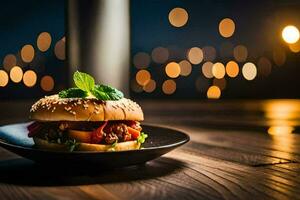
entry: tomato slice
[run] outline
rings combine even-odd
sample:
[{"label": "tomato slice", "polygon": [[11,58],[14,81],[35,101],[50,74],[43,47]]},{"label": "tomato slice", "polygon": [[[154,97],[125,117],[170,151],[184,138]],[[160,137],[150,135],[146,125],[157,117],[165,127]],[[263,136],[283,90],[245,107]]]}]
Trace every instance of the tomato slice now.
[{"label": "tomato slice", "polygon": [[91,132],[91,143],[95,144],[99,143],[103,140],[104,136],[104,132],[103,130],[107,124],[107,121],[105,121],[105,123],[101,126],[95,130]]},{"label": "tomato slice", "polygon": [[140,135],[140,131],[137,130],[130,127],[127,127],[128,132],[131,134],[132,138],[133,139],[137,139]]}]

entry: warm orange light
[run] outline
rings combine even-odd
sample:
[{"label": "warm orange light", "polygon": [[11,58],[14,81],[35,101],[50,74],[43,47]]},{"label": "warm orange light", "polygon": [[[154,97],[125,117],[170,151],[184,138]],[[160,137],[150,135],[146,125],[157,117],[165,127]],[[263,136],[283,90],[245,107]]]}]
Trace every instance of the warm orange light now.
[{"label": "warm orange light", "polygon": [[5,72],[7,71],[1,70],[0,71],[0,87],[4,87],[8,84],[9,78],[7,73]]},{"label": "warm orange light", "polygon": [[226,38],[230,37],[234,34],[235,28],[235,24],[233,20],[229,18],[226,18],[222,20],[219,24],[219,32],[221,35],[222,36]]},{"label": "warm orange light", "polygon": [[143,87],[137,83],[135,79],[131,80],[130,84],[131,88],[134,92],[139,93],[143,91]]},{"label": "warm orange light", "polygon": [[32,45],[26,45],[22,47],[21,52],[21,57],[24,62],[27,63],[31,62],[33,60],[35,53],[34,49]]},{"label": "warm orange light", "polygon": [[290,44],[296,43],[299,39],[300,36],[298,28],[292,25],[288,25],[290,26],[286,26],[282,31],[282,37],[284,40],[286,42]]},{"label": "warm orange light", "polygon": [[188,14],[186,10],[182,8],[175,8],[171,10],[168,17],[169,18],[169,22],[175,27],[181,27],[185,25],[187,23],[188,19]]},{"label": "warm orange light", "polygon": [[15,55],[11,54],[9,54],[5,56],[3,60],[3,66],[5,70],[10,71],[11,68],[17,64],[17,60]]},{"label": "warm orange light", "polygon": [[219,87],[215,86],[211,86],[211,88],[210,86],[207,92],[207,98],[212,99],[219,99],[221,95],[221,91]]},{"label": "warm orange light", "polygon": [[213,63],[212,71],[212,75],[213,73],[214,77],[220,79],[224,77],[225,75],[225,68],[223,64],[219,62],[218,62],[214,64]]},{"label": "warm orange light", "polygon": [[271,73],[272,65],[268,58],[264,57],[260,57],[262,58],[259,58],[257,65],[257,70],[259,75],[266,76],[267,76]]},{"label": "warm orange light", "polygon": [[297,42],[293,44],[289,44],[289,48],[292,52],[296,53],[300,52],[300,41]]},{"label": "warm orange light", "polygon": [[43,32],[41,33],[40,33],[37,39],[37,46],[40,51],[44,52],[48,50],[51,44],[52,39],[50,34],[47,32]]},{"label": "warm orange light", "polygon": [[151,79],[149,82],[148,80],[148,82],[143,88],[145,92],[149,93],[153,92],[156,88],[156,82],[155,81]]},{"label": "warm orange light", "polygon": [[18,83],[22,80],[23,76],[23,70],[18,66],[14,66],[10,71],[10,78],[13,82]]},{"label": "warm orange light", "polygon": [[180,67],[178,63],[175,62],[171,62],[167,64],[165,68],[165,71],[167,75],[171,78],[177,78],[180,74]]},{"label": "warm orange light", "polygon": [[65,60],[66,57],[65,52],[66,54],[65,50],[66,52],[65,47],[65,41],[61,39],[62,40],[59,40],[55,45],[54,50],[55,56],[56,54],[57,59],[61,60]]},{"label": "warm orange light", "polygon": [[203,52],[200,48],[196,47],[192,47],[194,48],[191,48],[188,52],[187,56],[189,61],[193,64],[198,64],[202,62],[203,58]]},{"label": "warm orange light", "polygon": [[183,61],[179,62],[180,70],[180,75],[184,76],[188,76],[191,72],[192,71],[192,67],[190,63],[186,60],[181,60]]},{"label": "warm orange light", "polygon": [[23,76],[23,83],[28,87],[32,87],[36,84],[37,78],[37,77],[36,73],[32,70],[29,70],[25,72]]},{"label": "warm orange light", "polygon": [[212,78],[214,76],[212,72],[213,63],[211,62],[205,62],[202,66],[202,71],[203,75],[207,78]]},{"label": "warm orange light", "polygon": [[139,70],[136,75],[136,80],[139,85],[144,86],[150,81],[151,77],[151,75],[149,71],[145,70]]},{"label": "warm orange light", "polygon": [[216,57],[216,49],[214,47],[210,46],[206,46],[202,48],[203,54],[203,60],[206,61],[214,61]]},{"label": "warm orange light", "polygon": [[42,77],[40,85],[43,90],[46,91],[52,91],[54,87],[54,80],[51,76],[47,75]]},{"label": "warm orange light", "polygon": [[154,48],[151,55],[154,62],[159,63],[164,63],[168,60],[169,56],[169,52],[168,49],[167,49],[163,47],[156,47],[158,48]]},{"label": "warm orange light", "polygon": [[274,63],[278,66],[280,66],[284,65],[284,64],[286,60],[286,55],[284,50],[280,48],[275,48],[273,52],[273,59]]},{"label": "warm orange light", "polygon": [[271,135],[285,135],[290,134],[294,131],[294,127],[290,126],[272,126],[268,129],[268,133]]},{"label": "warm orange light", "polygon": [[229,61],[226,65],[226,72],[228,76],[233,78],[237,76],[239,72],[239,68],[238,64],[234,61]]},{"label": "warm orange light", "polygon": [[164,82],[162,86],[162,90],[164,93],[169,95],[174,93],[176,90],[176,82],[173,80],[168,80],[164,81]]},{"label": "warm orange light", "polygon": [[147,53],[143,52],[138,52],[133,58],[133,62],[135,67],[138,68],[147,68],[149,66],[150,62],[150,57]]},{"label": "warm orange light", "polygon": [[245,63],[242,69],[242,73],[245,79],[251,81],[249,80],[253,80],[256,76],[257,74],[257,70],[256,67],[253,63],[249,62]]},{"label": "warm orange light", "polygon": [[246,61],[248,55],[248,51],[246,47],[242,45],[239,45],[235,47],[233,51],[234,58],[237,60],[235,61],[242,62]]}]

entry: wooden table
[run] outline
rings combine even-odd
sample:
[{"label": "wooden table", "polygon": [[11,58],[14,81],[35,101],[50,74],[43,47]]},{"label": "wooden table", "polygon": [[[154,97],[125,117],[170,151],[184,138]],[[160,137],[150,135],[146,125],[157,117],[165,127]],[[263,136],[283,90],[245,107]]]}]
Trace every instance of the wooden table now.
[{"label": "wooden table", "polygon": [[103,170],[92,166],[84,169],[70,168],[66,169],[58,165],[47,168],[17,156],[3,149],[0,149],[0,199],[36,199],[40,200],[55,199],[160,199],[300,199],[300,135],[290,133],[297,132],[300,124],[300,101],[282,100],[274,101],[254,101],[200,102],[191,101],[179,102],[170,101],[164,102],[143,101],[141,103],[145,110],[147,122],[161,124],[184,130],[191,136],[191,141],[187,144],[158,159],[149,162],[142,166],[136,166],[120,169]]}]

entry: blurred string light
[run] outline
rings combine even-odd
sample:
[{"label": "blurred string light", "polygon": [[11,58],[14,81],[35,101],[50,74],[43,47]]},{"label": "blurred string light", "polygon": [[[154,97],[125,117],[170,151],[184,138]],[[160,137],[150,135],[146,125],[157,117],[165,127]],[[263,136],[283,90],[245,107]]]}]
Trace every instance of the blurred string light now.
[{"label": "blurred string light", "polygon": [[197,64],[201,63],[203,59],[203,52],[200,48],[196,47],[192,47],[194,48],[189,49],[187,55],[187,57],[190,62],[191,63],[196,65]]},{"label": "blurred string light", "polygon": [[151,77],[151,75],[149,71],[142,69],[144,70],[139,70],[136,74],[136,80],[139,85],[144,86],[150,81]]},{"label": "blurred string light", "polygon": [[263,76],[267,76],[271,73],[272,67],[272,65],[269,59],[265,57],[260,57],[257,63],[257,70],[259,75]]},{"label": "blurred string light", "polygon": [[202,92],[208,91],[207,90],[209,86],[209,80],[206,78],[202,76],[201,76],[197,78],[195,82],[195,86],[197,91]]},{"label": "blurred string light", "polygon": [[225,68],[223,64],[219,62],[218,62],[214,64],[213,63],[212,69],[212,73],[214,77],[218,79],[222,79],[225,75]]},{"label": "blurred string light", "polygon": [[177,78],[180,74],[181,70],[179,64],[175,62],[171,62],[167,64],[165,68],[165,71],[168,77],[169,76],[171,78]]},{"label": "blurred string light", "polygon": [[292,25],[289,25],[285,27],[282,31],[282,37],[285,42],[291,44],[296,43],[298,41],[300,36],[298,28]]},{"label": "blurred string light", "polygon": [[143,88],[144,91],[148,93],[149,93],[153,92],[156,88],[156,82],[152,79],[149,81],[148,82]]},{"label": "blurred string light", "polygon": [[214,61],[216,57],[216,49],[214,47],[210,46],[206,46],[202,48],[203,54],[203,60],[206,61]]},{"label": "blurred string light", "polygon": [[43,90],[49,92],[47,91],[52,91],[54,87],[54,80],[51,76],[47,75],[43,76],[41,80],[40,85]]},{"label": "blurred string light", "polygon": [[289,48],[290,50],[291,51],[295,53],[296,53],[300,52],[300,41],[297,42],[293,44],[289,44]]},{"label": "blurred string light", "polygon": [[134,92],[139,93],[143,91],[143,86],[139,85],[136,80],[137,79],[132,79],[134,80],[131,80],[130,84],[131,88]]},{"label": "blurred string light", "polygon": [[278,66],[280,66],[284,65],[284,64],[286,60],[286,55],[284,50],[280,48],[279,49],[278,47],[274,49],[273,52],[273,59],[274,63]]},{"label": "blurred string light", "polygon": [[227,38],[231,37],[234,33],[235,29],[235,24],[233,20],[229,18],[224,18],[224,19],[220,21],[219,26],[219,31],[220,35],[226,38]]},{"label": "blurred string light", "polygon": [[226,68],[226,72],[229,77],[233,78],[237,76],[239,72],[239,68],[238,64],[234,61],[230,61],[228,62],[227,62],[226,66],[225,70]]},{"label": "blurred string light", "polygon": [[221,91],[219,87],[215,86],[210,86],[207,91],[207,98],[212,99],[219,99],[221,95]]},{"label": "blurred string light", "polygon": [[176,90],[176,83],[175,81],[170,79],[171,80],[168,80],[164,81],[162,86],[162,90],[165,94],[169,95],[173,94]]},{"label": "blurred string light", "polygon": [[192,67],[190,63],[186,60],[183,60],[179,62],[180,70],[180,75],[184,76],[188,76],[191,72],[192,71]]},{"label": "blurred string light", "polygon": [[213,78],[214,75],[213,75],[212,71],[213,63],[208,61],[209,62],[205,62],[202,66],[202,71],[203,75],[207,78]]},{"label": "blurred string light", "polygon": [[7,72],[3,70],[0,70],[0,87],[4,87],[8,84],[9,78]]},{"label": "blurred string light", "polygon": [[28,87],[32,87],[36,84],[37,80],[37,76],[35,72],[33,70],[29,70],[25,72],[23,76],[23,81],[24,85],[26,85]]},{"label": "blurred string light", "polygon": [[147,68],[149,66],[150,62],[150,57],[147,53],[143,52],[138,52],[133,58],[133,63],[135,67],[140,69],[143,68]]},{"label": "blurred string light", "polygon": [[248,51],[246,47],[242,45],[237,45],[239,46],[234,47],[233,52],[234,58],[237,60],[235,61],[242,62],[246,61],[248,55]]},{"label": "blurred string light", "polygon": [[47,32],[43,32],[41,33],[40,33],[37,39],[37,46],[40,51],[43,52],[47,51],[50,47],[52,39],[50,34]]},{"label": "blurred string light", "polygon": [[213,85],[218,87],[220,90],[224,90],[226,87],[226,79],[224,78],[220,79],[214,78],[213,81]]},{"label": "blurred string light", "polygon": [[11,68],[17,64],[17,60],[16,56],[12,54],[9,54],[5,56],[3,60],[3,66],[5,70],[9,72]]},{"label": "blurred string light", "polygon": [[23,70],[18,66],[14,66],[10,71],[10,78],[13,82],[18,83],[22,81],[23,75]]},{"label": "blurred string light", "polygon": [[182,8],[176,8],[172,9],[169,13],[169,16],[168,16],[170,24],[174,26],[175,27],[181,27],[185,25],[187,23],[188,19],[188,14],[186,10]]},{"label": "blurred string light", "polygon": [[255,64],[251,63],[252,62],[248,62],[244,64],[242,69],[242,73],[245,79],[251,81],[249,80],[253,80],[256,76],[257,74],[257,70]]},{"label": "blurred string light", "polygon": [[26,63],[30,63],[33,60],[35,53],[34,49],[32,45],[26,44],[28,45],[24,45],[21,50],[21,56],[22,60]]},{"label": "blurred string light", "polygon": [[[169,53],[168,49],[167,49],[163,47],[157,47],[153,49],[151,54],[152,58],[153,61],[157,63],[161,63],[161,64],[166,62],[167,61],[169,57]],[[150,63],[150,58],[149,61]],[[149,66],[149,63],[148,64]]]},{"label": "blurred string light", "polygon": [[65,60],[66,57],[65,52],[66,54],[65,50],[66,52],[65,47],[65,37],[64,37],[58,41],[55,45],[54,50],[55,55],[57,58],[57,59],[61,60]]}]

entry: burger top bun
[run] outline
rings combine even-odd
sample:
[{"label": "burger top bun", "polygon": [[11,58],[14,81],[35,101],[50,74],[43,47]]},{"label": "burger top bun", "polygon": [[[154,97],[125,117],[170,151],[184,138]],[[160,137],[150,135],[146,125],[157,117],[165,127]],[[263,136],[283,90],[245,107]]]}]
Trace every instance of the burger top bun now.
[{"label": "burger top bun", "polygon": [[124,98],[114,101],[106,101],[98,100],[94,98],[59,98],[58,95],[54,95],[50,96],[47,96],[39,100],[31,107],[30,114],[30,119],[37,121],[97,121],[120,120],[128,120],[143,121],[144,119],[142,110],[140,106],[132,100]]}]

